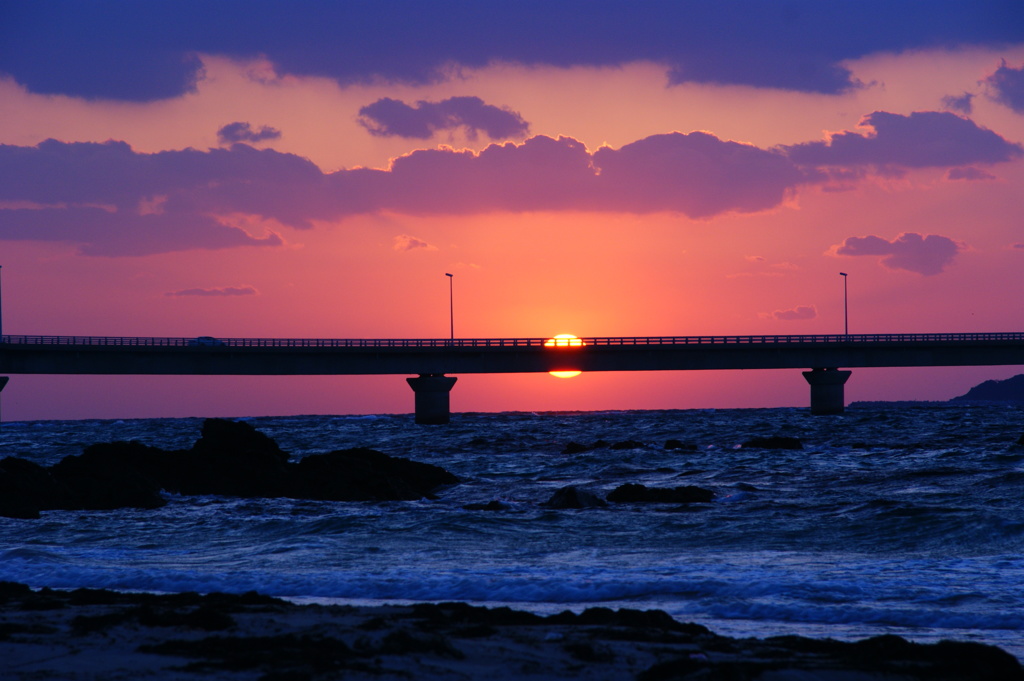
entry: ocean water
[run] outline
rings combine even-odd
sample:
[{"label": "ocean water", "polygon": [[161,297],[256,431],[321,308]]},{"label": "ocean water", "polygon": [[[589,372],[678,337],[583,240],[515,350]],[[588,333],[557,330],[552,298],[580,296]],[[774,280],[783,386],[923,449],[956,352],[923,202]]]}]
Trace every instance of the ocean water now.
[{"label": "ocean water", "polygon": [[[995,644],[1024,659],[1024,446],[1015,444],[1024,432],[1024,409],[1004,406],[853,407],[843,416],[811,417],[805,409],[778,409],[456,414],[450,426],[416,426],[410,415],[281,417],[244,419],[273,438],[296,460],[306,455],[359,446],[442,466],[464,480],[429,501],[354,503],[172,496],[164,509],[97,512],[48,511],[38,520],[0,519],[0,579],[56,588],[88,587],[161,592],[255,591],[301,602],[370,604],[455,600],[548,613],[597,606],[663,609],[679,620],[697,622],[723,635],[763,637],[790,634],[851,640],[890,632],[921,643],[953,638]],[[0,456],[19,456],[49,465],[96,442],[133,439],[164,448],[188,448],[198,437],[202,419],[19,422],[0,424]],[[603,495],[625,482],[660,487],[695,485],[715,491],[713,502],[687,505],[611,504],[606,508],[555,511],[542,505],[557,489],[574,484]],[[753,436],[796,436],[803,444],[801,451],[741,448]],[[579,454],[562,453],[569,442],[592,444],[597,441],[643,443],[626,449],[601,447]],[[466,510],[466,504],[502,501],[504,510]],[[664,449],[669,438],[694,446],[689,450]]]}]

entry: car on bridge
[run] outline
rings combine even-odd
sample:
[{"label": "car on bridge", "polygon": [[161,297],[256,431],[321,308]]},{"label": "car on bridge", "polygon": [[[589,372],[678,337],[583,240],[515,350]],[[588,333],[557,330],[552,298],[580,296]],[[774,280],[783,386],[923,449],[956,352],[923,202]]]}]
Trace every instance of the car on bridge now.
[{"label": "car on bridge", "polygon": [[188,345],[192,347],[207,347],[224,346],[227,344],[216,338],[209,336],[201,336],[188,341]]}]

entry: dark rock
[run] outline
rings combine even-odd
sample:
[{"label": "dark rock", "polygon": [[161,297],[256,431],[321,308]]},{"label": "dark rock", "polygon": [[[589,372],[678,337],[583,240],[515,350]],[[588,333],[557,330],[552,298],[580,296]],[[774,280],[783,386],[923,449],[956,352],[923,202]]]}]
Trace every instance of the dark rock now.
[{"label": "dark rock", "polygon": [[607,505],[605,501],[593,493],[573,486],[569,486],[557,490],[549,499],[549,500],[540,505],[550,508],[557,509],[579,509],[586,508],[603,507]]},{"label": "dark rock", "polygon": [[215,494],[242,497],[273,497],[284,496],[288,474],[288,457],[271,438],[253,428],[250,424],[219,419],[206,419],[200,438],[189,452],[180,453],[177,458],[184,472],[180,479],[180,493],[190,495]]},{"label": "dark rock", "polygon": [[644,443],[633,440],[628,440],[615,443],[610,446],[610,449],[615,450],[637,449],[645,447]]},{"label": "dark rock", "polygon": [[202,435],[190,451],[167,451],[135,442],[100,443],[87,448],[82,455],[69,456],[48,469],[23,459],[9,458],[0,461],[0,516],[38,519],[40,510],[103,510],[119,508],[156,508],[167,504],[160,490],[187,495],[219,495],[241,497],[285,497],[342,501],[383,500],[409,500],[427,497],[439,487],[459,482],[458,478],[439,467],[390,456],[370,449],[353,449],[306,457],[297,464],[288,463],[288,455],[270,438],[244,423],[209,418],[203,425]]},{"label": "dark rock", "polygon": [[160,493],[162,486],[157,469],[157,457],[163,452],[138,443],[117,442],[87,448],[82,455],[66,457],[50,469],[54,479],[65,486],[70,491],[70,500],[66,506],[52,506],[48,508],[69,508],[91,510],[111,510],[119,508],[132,508],[153,509],[165,505],[166,501]]},{"label": "dark rock", "polygon": [[667,439],[664,445],[664,449],[669,450],[677,450],[694,451],[698,450],[697,445],[684,443],[677,439]]},{"label": "dark rock", "polygon": [[273,439],[246,423],[215,418],[205,419],[201,432],[201,438],[193,445],[193,451],[204,452],[234,451],[266,456],[285,464],[289,457]]},{"label": "dark rock", "polygon": [[576,454],[586,452],[592,449],[590,446],[575,442],[570,442],[562,449],[562,454]]},{"label": "dark rock", "polygon": [[771,436],[769,437],[754,437],[742,444],[742,448],[756,448],[782,450],[799,450],[803,449],[802,443],[798,438],[783,436]]},{"label": "dark rock", "polygon": [[713,491],[694,486],[683,486],[671,488],[649,488],[641,484],[629,483],[620,486],[607,495],[607,500],[611,502],[624,503],[703,503],[710,502],[714,497]]},{"label": "dark rock", "polygon": [[342,501],[393,500],[413,500],[428,497],[439,487],[459,483],[459,478],[439,467],[392,456],[367,448],[356,448],[305,457],[293,469],[286,496],[297,498]]},{"label": "dark rock", "polygon": [[67,487],[54,479],[49,470],[33,462],[15,457],[6,457],[0,461],[0,516],[12,518],[31,519],[39,518],[40,511],[50,509],[66,507],[70,505],[70,492]]}]

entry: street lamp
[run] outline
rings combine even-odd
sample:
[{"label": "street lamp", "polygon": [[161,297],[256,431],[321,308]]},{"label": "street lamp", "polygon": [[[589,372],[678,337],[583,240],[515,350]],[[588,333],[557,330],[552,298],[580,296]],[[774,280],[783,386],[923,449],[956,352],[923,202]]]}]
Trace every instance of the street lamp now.
[{"label": "street lamp", "polygon": [[445,273],[445,276],[449,278],[450,308],[450,327],[451,339],[454,340],[454,325],[453,302],[453,281],[454,275],[450,273]]},{"label": "street lamp", "polygon": [[843,277],[844,283],[844,335],[849,335],[848,318],[848,306],[847,283],[848,274],[844,272],[838,273]]}]

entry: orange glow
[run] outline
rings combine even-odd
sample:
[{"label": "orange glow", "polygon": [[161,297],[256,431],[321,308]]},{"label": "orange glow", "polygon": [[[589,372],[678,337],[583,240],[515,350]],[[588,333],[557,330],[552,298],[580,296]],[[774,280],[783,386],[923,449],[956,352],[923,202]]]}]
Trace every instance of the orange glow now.
[{"label": "orange glow", "polygon": [[[573,334],[559,334],[545,341],[544,347],[581,347],[585,345],[583,341]],[[561,370],[557,371],[550,371],[549,374],[559,378],[570,378],[580,375],[582,372],[578,370]]]},{"label": "orange glow", "polygon": [[551,338],[546,340],[544,344],[545,347],[580,347],[585,345],[583,340],[572,334],[559,334]]}]

